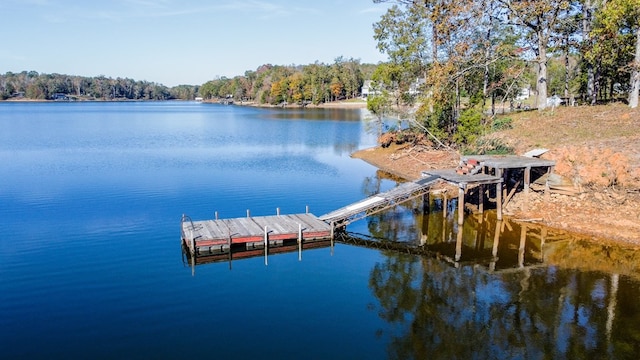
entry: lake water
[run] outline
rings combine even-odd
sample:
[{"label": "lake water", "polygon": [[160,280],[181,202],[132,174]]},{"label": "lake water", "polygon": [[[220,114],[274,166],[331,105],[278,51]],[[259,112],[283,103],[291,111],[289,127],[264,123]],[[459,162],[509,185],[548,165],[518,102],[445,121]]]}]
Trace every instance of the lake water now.
[{"label": "lake water", "polygon": [[[217,210],[221,217],[273,215],[278,207],[283,214],[310,211],[318,216],[398,184],[373,167],[349,156],[354,150],[375,146],[375,138],[366,131],[364,110],[317,110],[263,109],[184,102],[132,103],[0,103],[0,322],[0,358],[221,358],[334,359],[439,358],[636,358],[640,353],[640,262],[634,251],[615,246],[601,245],[532,225],[524,226],[508,221],[496,222],[490,210],[483,216],[468,216],[463,226],[456,225],[455,203],[433,198],[426,212],[418,200],[349,225],[348,230],[360,239],[376,238],[382,249],[340,242],[331,247],[303,251],[300,262],[297,252],[269,256],[268,266],[261,257],[191,266],[181,251],[180,222],[183,213],[195,220],[212,219]],[[426,256],[383,248],[391,240],[430,249]]]}]

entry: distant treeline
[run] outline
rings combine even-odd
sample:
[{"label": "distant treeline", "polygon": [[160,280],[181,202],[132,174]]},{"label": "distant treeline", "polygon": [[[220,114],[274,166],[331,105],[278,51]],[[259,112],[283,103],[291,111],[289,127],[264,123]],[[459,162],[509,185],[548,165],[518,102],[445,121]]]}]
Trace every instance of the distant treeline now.
[{"label": "distant treeline", "polygon": [[224,77],[210,81],[202,85],[199,90],[200,94],[204,99],[223,98],[232,98],[236,101],[244,100],[257,102],[263,104],[274,104],[291,103],[304,104],[308,103],[317,104],[332,101],[360,97],[364,79],[369,79],[377,66],[373,64],[361,64],[360,60],[338,57],[333,64],[314,63],[309,65],[293,65],[289,66],[271,65],[262,65],[255,71],[246,71],[244,76],[237,76],[231,79]]},{"label": "distant treeline", "polygon": [[0,76],[0,99],[5,100],[11,98],[24,98],[38,100],[77,99],[120,100],[167,100],[174,99],[191,100],[195,98],[200,86],[186,85],[181,85],[170,88],[159,83],[144,81],[138,81],[126,78],[109,78],[104,76],[88,77],[59,74],[40,74],[35,71],[25,71],[18,73],[8,72]]}]

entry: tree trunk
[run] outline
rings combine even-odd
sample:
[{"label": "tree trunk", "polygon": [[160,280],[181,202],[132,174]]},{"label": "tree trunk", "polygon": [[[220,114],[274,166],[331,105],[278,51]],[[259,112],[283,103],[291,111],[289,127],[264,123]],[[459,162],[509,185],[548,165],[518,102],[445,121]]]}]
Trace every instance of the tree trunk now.
[{"label": "tree trunk", "polygon": [[592,105],[595,105],[597,98],[596,93],[597,95],[596,87],[595,74],[593,66],[589,63],[587,65],[587,98],[588,102]]},{"label": "tree trunk", "polygon": [[629,96],[629,105],[632,109],[638,107],[640,88],[640,26],[636,30],[636,44],[634,64],[631,74],[631,86]]},{"label": "tree trunk", "polygon": [[[483,83],[483,105],[482,103],[483,108],[483,110],[486,104],[486,100],[488,96],[489,75],[488,54],[487,55],[486,53],[485,62],[484,76]],[[488,49],[487,52],[488,53]]]},{"label": "tree trunk", "polygon": [[[485,38],[485,61],[483,79],[483,111],[485,107],[488,94],[489,78],[490,72],[489,63],[491,55],[491,41],[493,22],[493,2],[491,2],[491,9],[489,9],[489,22],[487,26],[487,30]],[[486,3],[483,3],[483,10],[486,6]]]},{"label": "tree trunk", "polygon": [[[583,18],[582,23],[584,42],[588,48],[592,47],[590,34],[592,26],[592,0],[586,0],[583,9]],[[596,88],[595,73],[593,63],[589,60],[586,61],[587,85],[587,100],[590,104],[595,105],[597,98],[596,94],[597,94]]]},{"label": "tree trunk", "polygon": [[537,101],[537,108],[541,110],[545,109],[547,105],[547,66],[546,45],[545,36],[543,32],[539,31],[537,35],[538,39],[538,57],[537,61],[538,65],[537,74],[536,89],[538,94]]},{"label": "tree trunk", "polygon": [[454,115],[454,122],[457,129],[458,120],[460,115],[460,106],[461,102],[460,101],[461,97],[459,83],[459,79],[456,79],[455,93],[456,99],[455,98]]},{"label": "tree trunk", "polygon": [[495,108],[495,94],[493,91],[491,94],[491,114],[493,117],[496,113]]},{"label": "tree trunk", "polygon": [[594,68],[593,87],[593,96],[591,99],[591,105],[596,105],[597,103],[597,99],[599,98],[600,88],[600,72],[601,70],[599,66],[598,66]]},{"label": "tree trunk", "polygon": [[569,51],[569,36],[568,31],[565,35],[565,73],[564,94],[565,100],[568,104],[569,92],[570,70]]},{"label": "tree trunk", "polygon": [[616,101],[614,89],[615,85],[614,81],[613,81],[609,79],[608,81],[609,87],[609,99],[612,101]]}]

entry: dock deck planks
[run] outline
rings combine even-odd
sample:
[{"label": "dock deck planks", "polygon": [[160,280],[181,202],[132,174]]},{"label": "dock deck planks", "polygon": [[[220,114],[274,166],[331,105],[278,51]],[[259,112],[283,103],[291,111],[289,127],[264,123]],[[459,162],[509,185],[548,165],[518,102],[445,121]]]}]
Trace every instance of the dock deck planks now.
[{"label": "dock deck planks", "polygon": [[551,167],[555,165],[555,161],[542,159],[534,157],[530,157],[513,155],[505,155],[501,156],[493,155],[472,155],[460,157],[463,162],[472,159],[477,160],[487,167],[499,169],[508,169],[532,167]]},{"label": "dock deck planks", "polygon": [[457,174],[454,169],[443,169],[441,170],[433,170],[423,171],[423,174],[439,176],[441,178],[446,181],[457,185],[461,185],[466,187],[467,185],[490,184],[495,184],[501,182],[503,178],[481,173],[472,175],[465,175]]},{"label": "dock deck planks", "polygon": [[269,241],[297,240],[300,227],[302,228],[302,240],[328,240],[331,236],[331,225],[320,220],[312,214],[294,214],[290,215],[265,216],[236,218],[230,219],[194,221],[193,222],[183,221],[182,226],[183,239],[187,247],[192,247],[191,238],[196,248],[207,246],[227,245],[264,242],[265,225],[267,229]]}]

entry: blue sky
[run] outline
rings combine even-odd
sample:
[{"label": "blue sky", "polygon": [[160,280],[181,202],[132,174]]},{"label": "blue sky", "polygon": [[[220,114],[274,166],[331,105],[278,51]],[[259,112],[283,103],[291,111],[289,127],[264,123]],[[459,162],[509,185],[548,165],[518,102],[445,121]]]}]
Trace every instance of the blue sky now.
[{"label": "blue sky", "polygon": [[315,62],[332,63],[337,56],[359,59],[364,63],[377,63],[387,58],[376,49],[372,26],[386,10],[387,4],[374,4],[372,0],[326,0],[306,1],[284,0],[252,0],[242,1],[218,0],[0,0],[0,16],[2,20],[3,36],[0,47],[0,73],[36,70],[41,73],[56,73],[87,76],[125,77],[156,82],[169,86],[184,84],[198,85],[217,77],[243,75],[246,70],[256,70],[261,64],[288,65],[292,64],[303,65]]}]

